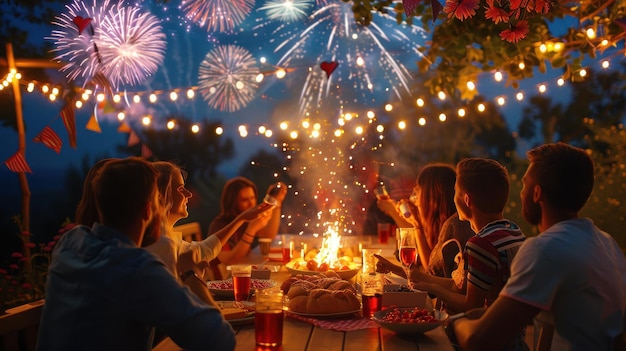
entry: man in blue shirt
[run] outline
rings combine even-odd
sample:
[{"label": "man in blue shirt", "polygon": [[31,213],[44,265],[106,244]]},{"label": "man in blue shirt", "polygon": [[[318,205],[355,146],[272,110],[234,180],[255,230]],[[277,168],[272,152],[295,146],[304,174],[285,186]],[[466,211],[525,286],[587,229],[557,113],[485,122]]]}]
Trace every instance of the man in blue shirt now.
[{"label": "man in blue shirt", "polygon": [[[157,258],[140,247],[147,228],[158,238],[159,213],[156,183],[157,173],[149,162],[136,158],[109,161],[98,173],[93,184],[101,224],[95,224],[92,229],[80,225],[64,235],[56,245],[50,267],[38,340],[38,350],[144,350],[149,348],[150,330],[152,326],[159,328],[186,350],[214,349],[219,350],[233,350],[235,345],[234,332],[215,306],[208,306],[187,288],[181,286]],[[185,274],[185,280],[193,275]]]}]

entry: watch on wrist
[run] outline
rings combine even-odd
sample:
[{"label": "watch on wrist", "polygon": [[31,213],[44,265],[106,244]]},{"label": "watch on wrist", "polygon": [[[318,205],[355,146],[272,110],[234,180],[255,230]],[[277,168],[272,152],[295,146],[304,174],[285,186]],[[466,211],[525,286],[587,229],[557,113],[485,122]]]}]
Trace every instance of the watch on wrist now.
[{"label": "watch on wrist", "polygon": [[180,277],[181,281],[183,282],[188,278],[191,276],[197,276],[195,272],[192,270],[188,270],[181,274]]}]

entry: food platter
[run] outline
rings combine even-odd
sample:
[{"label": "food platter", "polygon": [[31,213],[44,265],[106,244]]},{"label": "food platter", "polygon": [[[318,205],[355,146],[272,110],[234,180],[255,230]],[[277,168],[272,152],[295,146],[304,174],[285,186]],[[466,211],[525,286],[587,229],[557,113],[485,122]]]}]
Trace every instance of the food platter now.
[{"label": "food platter", "polygon": [[[294,268],[295,261],[289,261],[285,266],[288,271],[293,275],[299,275],[297,274],[308,275],[312,275],[321,274],[324,272],[317,271],[313,271],[305,269],[298,269]],[[358,272],[360,268],[354,268],[346,270],[337,270],[335,271],[341,279],[348,280],[355,276]]]},{"label": "food platter", "polygon": [[305,317],[324,319],[333,319],[337,318],[350,317],[355,315],[359,313],[361,313],[361,308],[357,310],[347,311],[335,313],[326,313],[320,314],[308,313],[304,313],[292,311],[289,311],[289,313],[295,315]]},{"label": "food platter", "polygon": [[[400,335],[410,335],[421,334],[434,329],[442,325],[447,321],[448,317],[447,313],[439,310],[433,310],[432,312],[434,319],[428,322],[398,323],[389,322],[383,318],[392,310],[383,310],[374,313],[372,320],[374,321],[382,327],[390,330]],[[410,311],[414,308],[398,308],[401,312]]]},{"label": "food platter", "polygon": [[[208,281],[207,286],[210,291],[214,296],[219,297],[234,297],[233,286],[232,278],[231,279],[223,280]],[[269,279],[256,279],[252,278],[250,286],[251,292],[257,289],[264,289],[273,287],[277,285],[276,281]]]},{"label": "food platter", "polygon": [[238,325],[250,323],[254,321],[255,309],[255,302],[250,302],[220,301],[219,300],[218,304],[224,314],[226,320],[233,326]]}]

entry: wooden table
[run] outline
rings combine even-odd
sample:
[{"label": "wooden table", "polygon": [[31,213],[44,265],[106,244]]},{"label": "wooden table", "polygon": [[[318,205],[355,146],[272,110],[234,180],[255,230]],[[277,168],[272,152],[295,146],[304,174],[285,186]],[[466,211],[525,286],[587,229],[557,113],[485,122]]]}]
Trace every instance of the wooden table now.
[{"label": "wooden table", "polygon": [[[410,350],[426,351],[430,350],[445,351],[452,351],[453,347],[445,334],[443,327],[409,338],[400,337],[393,332],[383,328],[374,328],[351,331],[336,331],[322,328],[287,316],[284,321],[282,347],[270,348],[257,347],[255,343],[254,324],[252,323],[235,326],[236,338],[237,343],[236,350],[244,351],[255,350],[313,351],[317,350],[332,351],[338,350],[379,351]],[[152,350],[157,351],[178,351],[182,350],[171,339],[167,338]],[[271,273],[271,278],[279,283],[285,280],[291,274],[282,266],[279,271]],[[260,265],[265,259],[259,254],[258,249],[254,249],[248,257],[248,263]],[[394,246],[382,246],[384,256],[388,256],[393,253]],[[372,246],[368,242],[364,247]]]}]

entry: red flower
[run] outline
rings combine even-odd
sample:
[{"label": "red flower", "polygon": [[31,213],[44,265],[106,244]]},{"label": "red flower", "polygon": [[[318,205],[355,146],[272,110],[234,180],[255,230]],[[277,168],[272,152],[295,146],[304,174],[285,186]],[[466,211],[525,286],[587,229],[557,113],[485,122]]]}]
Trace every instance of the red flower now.
[{"label": "red flower", "polygon": [[27,243],[24,245],[28,248],[35,248],[36,246],[34,243],[30,242],[28,243]]},{"label": "red flower", "polygon": [[509,21],[509,15],[506,11],[501,8],[497,7],[493,5],[493,1],[487,1],[487,2],[489,6],[484,8],[486,9],[485,14],[485,18],[490,19],[496,24],[501,23],[499,22],[508,23]]},{"label": "red flower", "polygon": [[499,34],[502,39],[512,43],[516,43],[521,40],[525,38],[529,31],[528,23],[524,20],[525,21],[519,21],[513,28],[504,30]]},{"label": "red flower", "polygon": [[22,286],[23,289],[31,289],[32,287],[33,286],[29,283],[23,283]]},{"label": "red flower", "polygon": [[30,232],[28,231],[22,231],[21,233],[23,234],[21,235],[28,236],[30,235]]},{"label": "red flower", "polygon": [[0,274],[6,275],[8,272],[6,270],[2,269],[0,269]]},{"label": "red flower", "polygon": [[538,13],[546,14],[549,12],[550,8],[550,2],[546,0],[535,0],[535,11]]},{"label": "red flower", "polygon": [[43,247],[43,251],[46,252],[50,252],[52,251],[52,247],[46,246],[47,247]]},{"label": "red flower", "polygon": [[479,0],[447,0],[445,5],[444,10],[448,15],[448,18],[456,17],[458,19],[462,21],[468,18],[472,17],[476,14],[476,10],[479,6]]},{"label": "red flower", "polygon": [[16,264],[12,264],[8,266],[10,267],[8,268],[15,270],[19,269],[19,266]]},{"label": "red flower", "polygon": [[11,255],[12,258],[19,258],[23,257],[23,254],[19,252],[13,252]]}]

